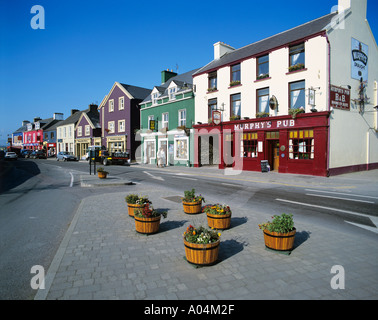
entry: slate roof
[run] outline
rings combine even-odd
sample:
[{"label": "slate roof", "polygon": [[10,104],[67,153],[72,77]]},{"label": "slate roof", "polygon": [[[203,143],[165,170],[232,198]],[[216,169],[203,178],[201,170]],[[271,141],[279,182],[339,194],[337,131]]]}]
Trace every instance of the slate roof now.
[{"label": "slate roof", "polygon": [[232,62],[242,60],[249,57],[258,56],[259,54],[304,38],[306,38],[325,30],[327,26],[338,13],[334,12],[296,27],[286,31],[267,38],[241,48],[227,53],[218,59],[214,60],[205,66],[199,69],[193,76],[195,76],[209,71],[218,69],[220,67],[231,64]]},{"label": "slate roof", "polygon": [[[186,90],[186,86],[190,86],[191,87],[193,83],[193,77],[192,79],[193,74],[199,70],[198,68],[193,70],[192,70],[182,74],[180,74],[169,79],[169,80],[162,84],[154,87],[158,90],[160,94],[158,98],[168,97],[168,89],[169,85],[173,82],[178,86],[178,91],[175,92],[178,93],[185,90]],[[140,103],[142,104],[151,101],[151,94],[152,90],[150,90],[148,96]]]},{"label": "slate roof", "polygon": [[57,125],[58,126],[62,126],[70,124],[76,124],[79,120],[84,111],[91,120],[92,122],[96,127],[96,124],[92,121],[95,121],[95,119],[98,119],[97,122],[99,122],[99,113],[97,110],[95,112],[91,112],[90,108],[89,108],[82,111],[78,111],[64,120],[59,122]]},{"label": "slate roof", "polygon": [[150,94],[151,90],[151,89],[144,88],[126,84],[120,83],[134,98],[134,99],[138,99],[142,100],[144,99]]}]

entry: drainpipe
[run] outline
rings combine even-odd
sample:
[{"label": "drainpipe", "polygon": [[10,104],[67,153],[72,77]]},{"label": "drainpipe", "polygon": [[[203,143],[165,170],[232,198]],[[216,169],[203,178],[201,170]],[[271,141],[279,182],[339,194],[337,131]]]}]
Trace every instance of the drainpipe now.
[{"label": "drainpipe", "polygon": [[[328,31],[325,31],[325,35],[328,45],[328,111],[331,112],[330,108],[331,106],[330,94],[331,78],[331,47],[327,32]],[[327,155],[326,172],[328,178],[330,174],[329,172],[329,168],[330,150],[330,115],[329,113],[328,120],[328,130],[327,149]]]}]

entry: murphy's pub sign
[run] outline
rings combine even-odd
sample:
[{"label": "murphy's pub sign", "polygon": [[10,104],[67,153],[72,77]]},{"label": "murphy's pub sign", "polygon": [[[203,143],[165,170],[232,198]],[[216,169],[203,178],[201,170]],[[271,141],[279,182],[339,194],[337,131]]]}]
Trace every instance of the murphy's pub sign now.
[{"label": "murphy's pub sign", "polygon": [[357,40],[353,38],[352,37],[351,52],[351,77],[354,79],[358,80],[367,81],[368,79],[368,46]]},{"label": "murphy's pub sign", "polygon": [[295,127],[295,119],[291,119],[287,120],[279,120],[269,121],[249,122],[245,123],[237,124],[234,125],[234,129],[235,131],[242,130],[246,130],[267,129],[279,129],[284,128]]}]

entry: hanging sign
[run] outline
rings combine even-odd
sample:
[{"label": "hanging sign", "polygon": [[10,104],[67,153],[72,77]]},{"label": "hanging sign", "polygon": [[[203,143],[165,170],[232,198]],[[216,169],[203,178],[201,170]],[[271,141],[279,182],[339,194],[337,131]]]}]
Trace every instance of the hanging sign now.
[{"label": "hanging sign", "polygon": [[367,81],[368,79],[368,46],[357,40],[353,38],[352,37],[351,54],[351,77],[354,79],[358,80]]},{"label": "hanging sign", "polygon": [[350,90],[332,85],[331,84],[330,91],[330,107],[346,110],[350,110]]},{"label": "hanging sign", "polygon": [[155,120],[149,120],[149,126],[150,130],[155,130],[156,128],[155,124]]},{"label": "hanging sign", "polygon": [[221,112],[216,110],[214,112],[213,110],[212,117],[212,121],[215,125],[219,125],[221,121]]}]

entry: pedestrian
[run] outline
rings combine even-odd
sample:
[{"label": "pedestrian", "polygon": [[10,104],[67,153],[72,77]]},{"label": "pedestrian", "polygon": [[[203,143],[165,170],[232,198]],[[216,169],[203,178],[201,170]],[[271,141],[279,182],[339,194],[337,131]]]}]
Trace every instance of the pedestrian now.
[{"label": "pedestrian", "polygon": [[158,152],[157,155],[157,167],[163,167],[165,165],[165,161],[166,157],[165,158],[165,153],[162,147],[161,147]]}]

